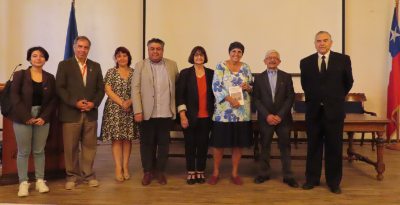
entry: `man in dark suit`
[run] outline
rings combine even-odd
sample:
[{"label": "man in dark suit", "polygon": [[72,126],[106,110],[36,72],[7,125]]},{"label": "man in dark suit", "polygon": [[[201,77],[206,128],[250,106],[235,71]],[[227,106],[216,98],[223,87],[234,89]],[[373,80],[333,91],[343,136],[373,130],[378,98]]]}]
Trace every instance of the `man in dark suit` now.
[{"label": "man in dark suit", "polygon": [[270,179],[270,174],[271,170],[270,163],[270,157],[271,145],[274,133],[275,131],[278,136],[278,146],[280,150],[282,167],[283,182],[288,184],[291,187],[297,188],[298,184],[293,177],[293,173],[291,170],[291,149],[290,140],[291,128],[293,121],[291,113],[291,109],[294,102],[294,97],[295,97],[292,79],[291,75],[278,69],[278,66],[281,62],[279,53],[275,50],[271,50],[267,52],[264,62],[267,66],[267,70],[255,77],[253,93],[253,104],[258,112],[258,120],[261,137],[260,136],[261,143],[260,166],[259,176],[254,181],[254,183],[259,184]]},{"label": "man in dark suit", "polygon": [[300,64],[301,74],[301,84],[305,94],[306,102],[306,111],[305,116],[307,140],[308,145],[307,150],[306,175],[306,182],[303,186],[303,189],[307,190],[311,189],[320,184],[324,144],[325,144],[325,175],[327,184],[332,192],[336,194],[341,194],[340,184],[342,177],[342,166],[343,134],[344,120],[346,115],[344,105],[346,96],[352,87],[353,81],[351,63],[349,56],[331,51],[330,50],[332,44],[331,35],[325,31],[321,31],[316,34],[314,43],[317,53],[311,55],[301,60]]},{"label": "man in dark suit", "polygon": [[[58,68],[56,76],[56,91],[61,100],[59,108],[59,119],[63,124],[63,137],[65,162],[67,177],[66,189],[70,190],[75,188],[76,181],[81,178],[91,186],[95,187],[100,186],[92,169],[97,147],[97,128],[98,108],[105,94],[101,68],[99,64],[86,58],[87,57],[91,44],[90,40],[84,36],[78,36],[74,42],[74,47],[75,56],[69,59],[60,62]],[[79,164],[79,140],[81,144],[82,160]],[[79,166],[80,163],[82,167],[82,172]]]}]

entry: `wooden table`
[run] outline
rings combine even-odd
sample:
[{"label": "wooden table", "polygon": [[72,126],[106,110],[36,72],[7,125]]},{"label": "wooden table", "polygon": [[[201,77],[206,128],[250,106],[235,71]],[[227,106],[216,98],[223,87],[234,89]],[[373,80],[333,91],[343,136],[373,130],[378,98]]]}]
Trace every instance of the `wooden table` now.
[{"label": "wooden table", "polygon": [[[386,118],[380,117],[376,117],[368,115],[360,114],[347,114],[344,123],[344,132],[347,132],[348,136],[349,146],[347,152],[348,157],[344,158],[350,162],[357,161],[363,161],[374,166],[378,174],[377,177],[378,180],[383,180],[383,174],[385,170],[385,165],[383,162],[383,150],[385,141],[382,137],[386,130],[385,128],[386,124],[392,122]],[[376,140],[377,150],[377,161],[375,162],[364,156],[355,152],[353,145],[353,137],[355,132],[376,132],[378,136]],[[292,129],[294,131],[305,131],[305,117],[304,113],[292,113],[294,123]],[[258,142],[258,138],[259,132],[257,120],[253,120],[253,128],[255,136],[255,145],[254,150],[255,158],[257,158],[259,153]],[[252,119],[256,119],[254,115]],[[300,158],[306,158],[304,156]]]},{"label": "wooden table", "polygon": [[[361,114],[347,114],[344,123],[344,132],[347,132],[348,138],[349,146],[347,150],[347,157],[343,157],[350,162],[357,161],[363,161],[374,166],[378,174],[377,177],[378,180],[383,180],[383,174],[385,170],[385,165],[383,162],[383,150],[385,141],[382,137],[386,130],[385,128],[386,124],[392,122],[386,118],[367,115]],[[355,132],[376,132],[378,136],[376,140],[377,150],[377,161],[375,162],[370,159],[359,154],[355,152],[353,145],[353,137]],[[253,158],[257,160],[259,155],[260,151],[258,144],[259,138],[259,129],[256,114],[253,114],[252,119],[253,117],[254,145],[254,155],[243,155],[242,158]],[[301,131],[305,132],[305,117],[304,113],[292,113],[294,123],[292,129],[294,131]],[[178,123],[173,123],[172,131],[182,131],[182,127]],[[307,156],[292,156],[292,159],[300,159],[305,160]],[[170,157],[186,157],[182,154],[169,154]],[[230,158],[230,155],[224,155],[224,158]],[[271,156],[271,158],[281,158],[278,156]],[[208,158],[212,158],[212,156],[208,154]]]}]

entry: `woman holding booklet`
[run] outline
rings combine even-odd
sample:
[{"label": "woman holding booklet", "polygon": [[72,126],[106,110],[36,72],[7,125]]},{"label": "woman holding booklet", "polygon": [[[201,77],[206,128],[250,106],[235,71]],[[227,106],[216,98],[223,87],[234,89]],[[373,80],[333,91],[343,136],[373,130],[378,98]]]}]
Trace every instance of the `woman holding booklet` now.
[{"label": "woman holding booklet", "polygon": [[232,148],[232,181],[237,185],[244,184],[237,174],[238,165],[241,158],[243,147],[251,147],[252,141],[251,104],[250,94],[252,90],[252,76],[250,68],[247,64],[240,61],[244,52],[244,46],[239,42],[232,42],[229,47],[229,53],[230,59],[217,64],[214,74],[212,87],[216,100],[215,105],[215,109],[213,117],[214,124],[210,140],[210,144],[213,148],[214,170],[213,175],[208,183],[214,185],[218,183],[219,173],[219,166],[223,156],[223,152],[224,148]]}]

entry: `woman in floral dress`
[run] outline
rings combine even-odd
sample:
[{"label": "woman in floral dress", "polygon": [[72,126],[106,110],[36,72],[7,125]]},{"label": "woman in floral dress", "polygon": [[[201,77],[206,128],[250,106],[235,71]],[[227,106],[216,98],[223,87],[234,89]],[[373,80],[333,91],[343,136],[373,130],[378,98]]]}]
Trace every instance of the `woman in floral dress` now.
[{"label": "woman in floral dress", "polygon": [[[217,64],[214,74],[212,86],[216,101],[215,104],[215,109],[213,117],[214,124],[209,145],[213,147],[214,170],[213,175],[208,183],[214,185],[218,183],[219,173],[219,166],[222,159],[224,148],[232,148],[232,181],[237,185],[244,184],[237,174],[238,165],[241,158],[243,147],[251,147],[252,141],[251,102],[250,98],[252,89],[252,76],[250,68],[247,64],[240,61],[244,52],[244,46],[239,42],[232,42],[229,47],[229,53],[230,59],[226,61]],[[231,96],[230,92],[231,88],[240,90]],[[239,96],[243,95],[242,103],[238,100],[237,96]]]},{"label": "woman in floral dress", "polygon": [[116,61],[116,67],[108,70],[104,79],[105,89],[108,96],[104,109],[100,138],[103,142],[112,141],[112,150],[115,162],[115,170],[116,180],[121,182],[130,178],[128,166],[131,149],[132,146],[131,141],[139,138],[139,129],[138,125],[134,120],[134,115],[132,109],[132,101],[130,96],[131,90],[131,81],[134,69],[130,68],[131,60],[132,59],[129,51],[123,47],[118,47],[115,52],[114,57]]}]

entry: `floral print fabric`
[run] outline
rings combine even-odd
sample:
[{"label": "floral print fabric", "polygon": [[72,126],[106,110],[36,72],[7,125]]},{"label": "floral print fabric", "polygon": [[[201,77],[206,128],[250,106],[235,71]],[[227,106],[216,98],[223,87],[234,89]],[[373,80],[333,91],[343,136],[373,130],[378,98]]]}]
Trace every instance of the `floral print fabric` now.
[{"label": "floral print fabric", "polygon": [[246,83],[248,85],[253,86],[252,74],[250,68],[246,63],[242,63],[242,66],[237,74],[230,71],[225,62],[221,62],[217,64],[214,74],[212,88],[216,99],[215,104],[215,111],[213,117],[213,121],[222,122],[232,122],[251,121],[251,95],[247,91],[243,90],[244,105],[237,109],[232,107],[230,103],[224,99],[229,93],[229,88],[231,87],[238,86],[242,83]]},{"label": "floral print fabric", "polygon": [[[123,139],[134,140],[140,138],[139,125],[138,123],[134,121],[134,115],[133,111],[127,112],[121,108],[121,106],[116,103],[111,99],[107,98],[104,108],[100,139],[104,142]],[[124,101],[130,100],[131,87],[131,83],[134,69],[130,68],[130,72],[128,77],[125,81],[120,75],[117,68],[112,68],[108,70],[106,75],[104,79],[104,85],[112,85],[112,91],[117,95]]]}]

